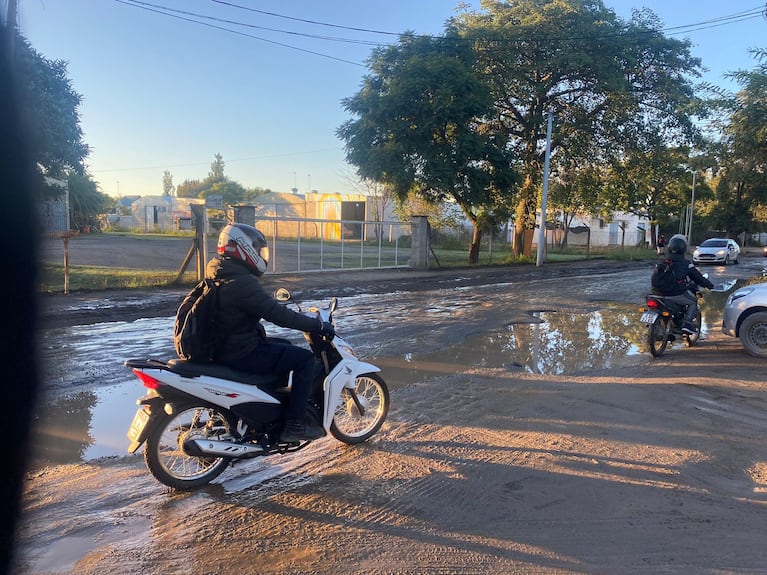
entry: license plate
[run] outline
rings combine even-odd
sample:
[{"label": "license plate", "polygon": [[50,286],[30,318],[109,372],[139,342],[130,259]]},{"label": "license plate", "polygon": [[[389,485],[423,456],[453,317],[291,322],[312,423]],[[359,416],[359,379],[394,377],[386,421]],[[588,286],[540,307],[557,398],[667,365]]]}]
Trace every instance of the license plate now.
[{"label": "license plate", "polygon": [[640,321],[644,323],[651,324],[655,322],[655,320],[658,316],[658,314],[654,312],[651,312],[647,311],[649,312],[644,312],[640,319]]},{"label": "license plate", "polygon": [[127,434],[128,437],[131,441],[131,447],[136,444],[136,447],[132,449],[135,451],[143,440],[143,432],[150,418],[149,412],[142,407],[137,410]]}]

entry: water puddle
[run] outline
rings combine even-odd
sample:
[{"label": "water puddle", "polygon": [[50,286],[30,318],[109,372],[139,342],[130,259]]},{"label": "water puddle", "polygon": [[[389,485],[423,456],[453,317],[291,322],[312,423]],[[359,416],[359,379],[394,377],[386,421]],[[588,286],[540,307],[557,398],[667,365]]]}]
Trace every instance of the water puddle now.
[{"label": "water puddle", "polygon": [[[532,296],[498,285],[462,290],[449,290],[415,294],[361,295],[341,298],[336,327],[362,356],[380,367],[392,390],[432,378],[479,368],[499,368],[539,374],[570,374],[650,360],[644,344],[646,329],[639,321],[638,304],[607,302],[584,309],[582,305],[557,304],[557,311],[527,308]],[[173,318],[151,318],[128,323],[116,322],[50,330],[42,336],[43,356],[48,367],[45,379],[48,390],[40,406],[33,430],[35,445],[32,466],[73,463],[101,458],[126,455],[127,439],[125,435],[136,409],[135,400],[146,391],[122,363],[129,358],[174,356],[171,338]],[[718,328],[726,294],[709,294],[703,305],[704,333]],[[285,336],[296,333],[271,328],[270,334]],[[549,296],[544,289],[534,294],[544,302]]]}]

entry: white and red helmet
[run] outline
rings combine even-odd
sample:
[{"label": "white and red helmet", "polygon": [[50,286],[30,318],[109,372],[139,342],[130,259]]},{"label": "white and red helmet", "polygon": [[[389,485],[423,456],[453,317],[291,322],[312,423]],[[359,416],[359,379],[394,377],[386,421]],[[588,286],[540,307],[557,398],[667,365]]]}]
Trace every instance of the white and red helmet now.
[{"label": "white and red helmet", "polygon": [[269,257],[269,249],[264,234],[252,226],[240,223],[226,225],[220,232],[217,247],[217,252],[220,256],[243,261],[253,274],[260,276],[266,271]]}]

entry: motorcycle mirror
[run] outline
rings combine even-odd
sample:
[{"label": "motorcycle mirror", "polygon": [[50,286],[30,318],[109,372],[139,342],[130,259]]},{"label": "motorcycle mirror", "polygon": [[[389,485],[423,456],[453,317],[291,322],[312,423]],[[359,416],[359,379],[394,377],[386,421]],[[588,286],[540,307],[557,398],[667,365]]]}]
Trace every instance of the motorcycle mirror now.
[{"label": "motorcycle mirror", "polygon": [[330,306],[329,304],[330,311],[331,313],[335,311],[336,310],[338,305],[338,301],[336,297],[333,297],[330,301]]},{"label": "motorcycle mirror", "polygon": [[292,294],[287,288],[281,287],[274,291],[274,296],[277,301],[282,302],[289,302],[292,298]]}]

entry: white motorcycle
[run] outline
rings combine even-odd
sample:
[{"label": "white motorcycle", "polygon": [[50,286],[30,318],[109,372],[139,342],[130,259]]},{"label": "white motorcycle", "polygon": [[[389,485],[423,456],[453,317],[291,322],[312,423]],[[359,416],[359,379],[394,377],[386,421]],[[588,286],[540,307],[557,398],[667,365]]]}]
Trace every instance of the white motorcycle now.
[{"label": "white motorcycle", "polygon": [[[308,445],[309,441],[287,444],[278,440],[284,420],[284,411],[290,392],[290,379],[269,374],[243,373],[221,365],[180,360],[132,359],[124,362],[150,392],[136,401],[139,407],[128,432],[130,453],[135,453],[145,441],[144,459],[149,470],[158,481],[174,489],[187,490],[207,484],[221,474],[230,463],[257,457],[295,452]],[[313,416],[323,428],[341,442],[355,444],[365,441],[380,429],[389,411],[389,392],[377,366],[359,360],[350,346],[338,336],[331,339],[307,333],[305,337],[315,356],[324,366],[323,388],[314,391],[307,418]],[[338,300],[333,297],[326,309],[311,308],[306,313],[332,323]],[[274,296],[283,303],[294,302],[288,289],[279,288]]]}]

